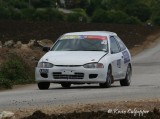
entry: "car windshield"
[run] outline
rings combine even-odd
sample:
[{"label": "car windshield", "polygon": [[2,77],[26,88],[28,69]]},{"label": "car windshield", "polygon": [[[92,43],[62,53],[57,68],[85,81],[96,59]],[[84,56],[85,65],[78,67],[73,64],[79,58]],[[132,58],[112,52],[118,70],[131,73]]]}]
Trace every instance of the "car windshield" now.
[{"label": "car windshield", "polygon": [[107,37],[105,36],[71,36],[73,37],[66,36],[68,37],[63,37],[59,40],[56,43],[51,50],[52,51],[107,51],[108,47],[107,46]]}]

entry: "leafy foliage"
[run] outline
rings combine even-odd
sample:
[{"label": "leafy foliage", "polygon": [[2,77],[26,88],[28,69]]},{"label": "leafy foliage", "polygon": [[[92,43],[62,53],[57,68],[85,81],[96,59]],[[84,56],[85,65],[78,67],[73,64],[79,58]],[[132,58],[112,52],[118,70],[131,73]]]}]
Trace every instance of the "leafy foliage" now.
[{"label": "leafy foliage", "polygon": [[11,86],[13,86],[11,81],[7,79],[3,78],[0,78],[0,88],[8,88],[6,89],[11,88],[13,87]]},{"label": "leafy foliage", "polygon": [[151,15],[151,9],[146,5],[141,3],[139,4],[133,4],[129,6],[126,7],[126,13],[129,15],[136,17],[142,21],[143,22],[147,21],[150,17]]},{"label": "leafy foliage", "polygon": [[87,22],[88,21],[88,17],[86,16],[87,15],[80,12],[75,12],[77,13],[70,13],[67,18],[67,21],[72,22]]},{"label": "leafy foliage", "polygon": [[[160,1],[158,0],[65,0],[64,6],[60,1],[61,0],[1,0],[0,3],[0,19],[10,19],[17,20],[21,19],[26,20],[36,20],[57,21],[64,21],[66,20],[70,22],[75,22],[79,21],[78,15],[83,18],[85,22],[88,22],[88,18],[92,20],[89,21],[97,22],[116,23],[130,23],[134,24],[135,22],[137,24],[141,23],[146,24],[150,20],[153,24],[158,25],[157,15],[159,15],[160,7]],[[56,8],[60,6],[68,9],[79,8],[83,9],[86,12],[75,11],[74,13],[68,14],[62,13],[55,9]],[[100,19],[96,19],[97,16]],[[98,13],[98,12],[102,12],[103,13]],[[104,13],[104,16],[101,14]],[[100,11],[97,9],[101,9]]]},{"label": "leafy foliage", "polygon": [[0,87],[6,88],[10,88],[15,84],[19,84],[30,83],[34,81],[33,79],[34,75],[32,71],[28,66],[18,55],[14,54],[10,54],[6,61],[3,63],[0,69]]},{"label": "leafy foliage", "polygon": [[30,5],[31,3],[32,7],[37,8],[50,8],[55,6],[55,0],[31,0]]},{"label": "leafy foliage", "polygon": [[152,20],[155,25],[159,25],[160,27],[160,12],[159,15],[153,17]]},{"label": "leafy foliage", "polygon": [[131,24],[139,24],[141,23],[139,19],[135,17],[131,16],[133,17],[130,17],[125,13],[122,11],[117,10],[116,12],[116,10],[106,11],[102,9],[97,9],[94,13],[92,17],[92,22],[107,23],[115,23],[124,24],[122,23]]},{"label": "leafy foliage", "polygon": [[95,12],[93,13],[92,20],[94,22],[96,22],[101,23],[99,22],[104,23],[110,22],[109,21],[108,14],[105,10],[101,9],[99,9],[95,10]]}]

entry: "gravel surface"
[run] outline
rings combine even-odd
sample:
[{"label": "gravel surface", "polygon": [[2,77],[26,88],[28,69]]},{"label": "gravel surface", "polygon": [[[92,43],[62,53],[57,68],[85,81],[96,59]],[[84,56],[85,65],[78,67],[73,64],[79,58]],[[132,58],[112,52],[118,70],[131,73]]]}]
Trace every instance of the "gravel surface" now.
[{"label": "gravel surface", "polygon": [[[133,70],[132,85],[128,87],[121,87],[119,83],[119,82],[114,83],[111,88],[107,89],[102,89],[97,86],[99,85],[91,85],[73,86],[69,89],[64,89],[60,87],[62,86],[55,84],[51,85],[50,89],[45,91],[39,90],[38,89],[36,85],[31,85],[17,88],[13,90],[0,91],[0,111],[7,110],[19,110],[17,111],[22,112],[25,110],[32,110],[31,112],[33,112],[33,110],[38,110],[40,109],[42,110],[55,107],[63,107],[63,105],[78,104],[93,104],[97,103],[110,102],[108,101],[114,102],[118,101],[119,103],[123,101],[127,102],[130,101],[140,100],[157,99],[157,101],[152,103],[159,108],[160,100],[159,102],[160,96],[160,83],[159,79],[160,75],[160,39],[157,39],[157,42],[152,47],[137,55],[133,57]],[[28,111],[26,111],[27,116],[29,114]],[[142,110],[143,109],[143,105],[141,105]],[[155,108],[151,106],[151,109]],[[71,109],[70,107],[68,110]]]}]

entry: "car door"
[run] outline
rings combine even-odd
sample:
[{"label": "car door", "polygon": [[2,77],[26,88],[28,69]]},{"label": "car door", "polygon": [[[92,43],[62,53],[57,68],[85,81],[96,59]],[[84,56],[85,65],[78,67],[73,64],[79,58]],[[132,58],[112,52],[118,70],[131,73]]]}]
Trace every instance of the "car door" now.
[{"label": "car door", "polygon": [[117,41],[114,37],[115,36],[111,36],[110,39],[110,49],[112,63],[111,61],[112,68],[112,72],[115,80],[117,79],[121,79],[123,75],[123,69],[122,71],[123,67],[124,66],[122,66],[124,61],[122,52],[121,51],[120,47]]}]

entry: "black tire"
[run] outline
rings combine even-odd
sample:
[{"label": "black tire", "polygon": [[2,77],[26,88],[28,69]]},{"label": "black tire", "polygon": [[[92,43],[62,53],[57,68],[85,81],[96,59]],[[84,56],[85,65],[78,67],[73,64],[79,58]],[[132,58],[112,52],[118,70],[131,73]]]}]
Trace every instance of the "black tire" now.
[{"label": "black tire", "polygon": [[45,90],[49,89],[50,85],[50,82],[40,82],[37,84],[39,89],[41,90]]},{"label": "black tire", "polygon": [[126,73],[126,75],[125,79],[120,80],[120,85],[123,86],[130,86],[131,82],[131,80],[132,70],[130,65],[128,65]]},{"label": "black tire", "polygon": [[61,86],[64,88],[70,88],[71,87],[71,83],[61,83]]},{"label": "black tire", "polygon": [[113,78],[112,73],[111,67],[108,68],[108,69],[106,81],[105,83],[101,83],[98,85],[102,88],[109,88],[111,86]]}]

